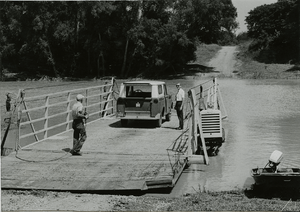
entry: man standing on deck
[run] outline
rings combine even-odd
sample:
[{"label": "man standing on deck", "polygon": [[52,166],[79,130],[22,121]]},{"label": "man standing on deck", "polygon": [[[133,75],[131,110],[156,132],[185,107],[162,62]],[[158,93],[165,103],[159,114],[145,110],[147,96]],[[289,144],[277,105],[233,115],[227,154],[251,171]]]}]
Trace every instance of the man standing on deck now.
[{"label": "man standing on deck", "polygon": [[69,152],[73,155],[76,156],[80,156],[82,155],[80,151],[87,137],[84,120],[88,119],[88,114],[83,112],[83,107],[82,103],[84,98],[84,96],[80,94],[79,93],[76,97],[77,102],[73,105],[72,110],[72,114],[73,120],[72,127],[74,131],[73,134],[73,149]]},{"label": "man standing on deck", "polygon": [[185,93],[183,89],[182,90],[181,86],[179,82],[176,86],[178,90],[178,91],[175,98],[176,98],[175,110],[176,110],[179,121],[179,127],[176,129],[181,130],[183,129],[183,104]]}]

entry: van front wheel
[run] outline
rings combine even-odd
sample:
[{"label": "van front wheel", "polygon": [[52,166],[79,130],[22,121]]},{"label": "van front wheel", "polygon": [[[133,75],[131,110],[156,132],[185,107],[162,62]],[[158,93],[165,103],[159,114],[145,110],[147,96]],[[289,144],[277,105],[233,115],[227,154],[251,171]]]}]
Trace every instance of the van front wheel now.
[{"label": "van front wheel", "polygon": [[157,121],[157,127],[161,127],[162,123],[162,115],[160,115],[159,119]]}]

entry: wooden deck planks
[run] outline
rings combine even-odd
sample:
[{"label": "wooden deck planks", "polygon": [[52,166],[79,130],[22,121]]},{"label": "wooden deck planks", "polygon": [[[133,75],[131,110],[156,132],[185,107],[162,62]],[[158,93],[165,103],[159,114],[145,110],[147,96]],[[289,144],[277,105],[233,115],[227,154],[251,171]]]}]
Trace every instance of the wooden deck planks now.
[{"label": "wooden deck planks", "polygon": [[[179,136],[180,131],[173,130],[171,126],[177,127],[175,122],[165,123],[166,127],[160,128],[124,128],[118,127],[118,120],[114,119],[101,120],[87,126],[88,138],[82,149],[83,156],[72,156],[68,151],[72,144],[72,131],[51,138],[44,141],[33,144],[18,152],[2,158],[2,179],[1,177],[2,188],[27,189],[64,190],[92,190],[96,191],[105,190],[138,190],[147,189],[147,183],[153,185],[158,184],[172,186],[174,176],[173,176],[166,149],[174,139]],[[169,141],[159,140],[161,133],[170,133]],[[101,134],[100,129],[104,130],[113,126],[113,134]]]},{"label": "wooden deck planks", "polygon": [[[90,157],[94,155],[91,152],[83,161],[81,157],[75,157],[70,156],[58,161],[46,162],[27,162],[21,161],[17,158],[13,159],[12,156],[9,161],[7,161],[6,166],[2,168],[2,188],[14,188],[37,189],[46,189],[51,190],[55,189],[62,190],[95,190],[138,189],[142,189],[146,180],[154,180],[156,176],[161,171],[161,167],[165,166],[164,161],[158,160],[159,163],[154,163],[150,160],[145,160],[142,155],[138,156],[142,158],[140,161],[136,156],[135,158],[138,162],[130,163],[129,155],[124,155],[124,158],[110,160],[99,153],[98,155],[102,157]],[[32,159],[38,154],[34,150],[32,155],[30,151],[23,151],[19,156],[26,153],[32,156],[26,159]],[[61,154],[51,152],[46,154],[57,154],[59,158]],[[34,159],[45,159],[45,157],[37,157]]]}]

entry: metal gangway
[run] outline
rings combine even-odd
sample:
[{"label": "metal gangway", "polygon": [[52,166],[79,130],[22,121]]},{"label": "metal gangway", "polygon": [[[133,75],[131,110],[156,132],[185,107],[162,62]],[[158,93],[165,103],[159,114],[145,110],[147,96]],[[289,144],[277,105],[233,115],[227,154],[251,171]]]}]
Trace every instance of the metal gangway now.
[{"label": "metal gangway", "polygon": [[[227,118],[227,113],[223,101],[218,83],[216,77],[210,80],[193,87],[188,90],[188,99],[185,103],[186,112],[185,113],[185,127],[182,132],[182,134],[167,148],[170,163],[172,167],[173,173],[175,175],[181,172],[182,169],[187,165],[195,163],[209,165],[209,156],[216,155],[219,148],[225,140],[225,133],[222,124],[223,119]],[[224,113],[221,112],[221,108]]]}]

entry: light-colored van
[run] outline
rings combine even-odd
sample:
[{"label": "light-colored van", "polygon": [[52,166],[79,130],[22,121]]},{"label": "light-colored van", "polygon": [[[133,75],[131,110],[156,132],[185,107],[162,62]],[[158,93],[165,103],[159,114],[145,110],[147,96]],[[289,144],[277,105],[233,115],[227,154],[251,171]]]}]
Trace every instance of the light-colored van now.
[{"label": "light-colored van", "polygon": [[157,120],[157,126],[161,128],[163,116],[166,121],[170,121],[171,116],[172,102],[172,95],[168,94],[167,87],[165,82],[159,81],[145,81],[132,81],[121,83],[119,97],[117,101],[117,117],[121,119],[122,126],[126,126],[129,120]]}]

